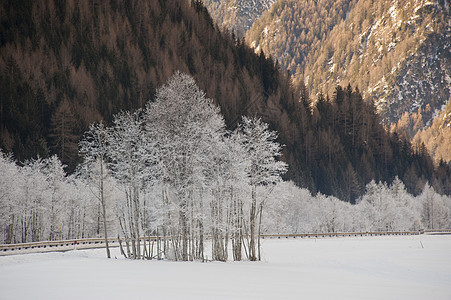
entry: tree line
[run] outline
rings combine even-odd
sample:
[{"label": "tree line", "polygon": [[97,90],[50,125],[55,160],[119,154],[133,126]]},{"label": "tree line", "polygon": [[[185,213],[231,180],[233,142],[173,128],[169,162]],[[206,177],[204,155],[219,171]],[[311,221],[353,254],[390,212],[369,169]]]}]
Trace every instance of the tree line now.
[{"label": "tree line", "polygon": [[[5,171],[2,177],[2,219],[5,243],[104,235],[109,256],[107,237],[112,225],[121,228],[113,233],[125,237],[124,255],[130,258],[153,258],[145,244],[141,244],[140,237],[153,235],[159,236],[156,257],[177,260],[203,260],[209,257],[214,260],[224,261],[228,259],[229,242],[233,245],[233,258],[240,261],[244,252],[249,260],[259,260],[261,256],[260,247],[261,224],[266,198],[273,185],[281,180],[281,176],[286,170],[286,164],[279,160],[281,147],[276,140],[277,134],[258,118],[243,118],[238,128],[232,132],[227,130],[219,109],[198,87],[193,78],[177,72],[156,94],[155,100],[147,104],[145,109],[132,112],[126,111],[115,115],[112,127],[107,127],[102,123],[92,124],[80,143],[80,153],[83,159],[76,172],[66,179],[61,162],[54,156],[48,159],[39,159],[26,162],[22,168],[17,167],[9,156],[2,155],[2,161]],[[23,176],[23,186],[17,187],[8,184],[17,173]],[[211,256],[204,252],[207,236],[212,241]],[[89,209],[96,206],[96,210]]]},{"label": "tree line", "polygon": [[[372,180],[390,183],[398,176],[405,184],[408,192],[416,196],[420,194],[426,182],[430,183],[438,193],[449,195],[451,183],[451,171],[448,164],[443,163],[436,165],[429,155],[425,145],[421,143],[412,146],[409,140],[404,138],[395,131],[389,132],[382,123],[381,117],[377,114],[374,102],[366,101],[362,96],[358,88],[352,88],[350,84],[345,88],[338,85],[331,96],[321,94],[313,101],[309,96],[304,84],[298,90],[300,101],[292,103],[282,103],[293,116],[289,116],[297,126],[296,130],[288,127],[280,132],[282,141],[292,140],[293,144],[287,144],[287,160],[290,165],[288,177],[301,187],[307,187],[314,195],[317,191],[327,195],[333,195],[341,200],[353,203],[365,193],[365,186]],[[296,155],[303,160],[293,160],[289,155]],[[300,169],[300,173],[294,174],[292,169]],[[297,147],[292,149],[294,143]]]},{"label": "tree line", "polygon": [[333,196],[328,196],[320,193],[313,195],[306,189],[297,188],[292,182],[282,182],[276,186],[273,193],[279,196],[267,208],[268,213],[263,223],[264,232],[275,234],[295,233],[293,234],[311,233],[358,232],[415,231],[427,229],[449,228],[451,224],[451,197],[441,195],[428,183],[424,186],[421,193],[417,196],[408,193],[404,184],[398,177],[390,185],[383,182],[370,181],[365,188],[365,193],[354,205],[344,202]]},{"label": "tree line", "polygon": [[[28,160],[19,166],[10,155],[1,153],[0,160],[0,222],[2,242],[9,243],[93,237],[105,237],[107,257],[110,257],[108,237],[125,237],[121,250],[124,256],[135,259],[211,260],[226,261],[231,253],[234,260],[261,260],[261,234],[266,233],[278,233],[417,230],[424,228],[445,228],[450,226],[451,198],[440,195],[427,183],[418,197],[410,195],[402,181],[396,177],[389,187],[386,183],[371,181],[365,188],[365,194],[357,199],[357,206],[320,193],[314,196],[306,189],[297,188],[292,182],[283,182],[280,177],[288,168],[280,159],[282,146],[277,142],[277,133],[269,129],[269,125],[254,117],[243,117],[238,127],[232,131],[228,130],[218,108],[197,85],[193,78],[183,73],[176,73],[165,85],[158,89],[154,100],[147,103],[145,108],[133,112],[125,111],[115,115],[111,127],[101,122],[92,124],[79,143],[79,151],[82,161],[73,174],[67,175],[58,156]],[[157,242],[141,241],[142,236],[157,236]]]}]

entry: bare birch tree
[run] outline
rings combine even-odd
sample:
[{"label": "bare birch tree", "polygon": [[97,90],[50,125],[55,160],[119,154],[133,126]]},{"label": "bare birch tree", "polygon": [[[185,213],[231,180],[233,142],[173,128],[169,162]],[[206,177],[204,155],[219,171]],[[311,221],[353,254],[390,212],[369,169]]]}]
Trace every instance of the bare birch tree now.
[{"label": "bare birch tree", "polygon": [[107,224],[107,207],[105,193],[105,184],[108,174],[106,167],[106,163],[108,151],[107,131],[102,122],[97,124],[91,124],[89,129],[85,134],[79,145],[79,152],[84,158],[84,168],[90,181],[94,183],[95,189],[94,194],[101,207],[101,213],[103,221],[103,231],[107,258],[111,258],[109,246]]},{"label": "bare birch tree", "polygon": [[133,258],[142,258],[140,238],[143,232],[145,221],[145,213],[146,209],[143,193],[147,185],[151,185],[154,182],[157,153],[152,141],[147,138],[144,133],[143,121],[140,110],[133,113],[127,112],[120,113],[114,117],[114,126],[109,129],[108,138],[108,144],[109,166],[113,175],[119,183],[123,190],[125,198],[121,205],[122,209],[120,212],[120,224],[125,236],[131,243],[131,249],[129,256]]},{"label": "bare birch tree", "polygon": [[258,118],[252,118],[244,117],[240,126],[240,130],[243,136],[243,145],[246,151],[250,164],[247,169],[247,173],[250,182],[251,196],[251,204],[249,214],[249,251],[248,256],[251,262],[261,258],[260,253],[260,227],[263,210],[265,203],[266,195],[261,196],[257,195],[257,187],[262,186],[266,186],[274,184],[281,180],[281,175],[286,172],[287,166],[284,162],[276,160],[281,154],[281,145],[276,141],[277,133],[273,131],[269,130],[269,126]]},{"label": "bare birch tree", "polygon": [[225,125],[218,108],[206,97],[204,92],[199,89],[193,78],[185,74],[176,73],[166,84],[157,91],[155,102],[149,103],[146,109],[147,125],[147,130],[152,133],[157,142],[160,153],[160,161],[163,204],[166,208],[164,224],[162,230],[165,234],[171,236],[170,250],[173,260],[184,260],[203,259],[204,236],[206,228],[204,223],[207,207],[205,202],[208,198],[208,182],[211,182],[212,175],[209,169],[214,161],[215,151],[220,143],[225,131]]}]

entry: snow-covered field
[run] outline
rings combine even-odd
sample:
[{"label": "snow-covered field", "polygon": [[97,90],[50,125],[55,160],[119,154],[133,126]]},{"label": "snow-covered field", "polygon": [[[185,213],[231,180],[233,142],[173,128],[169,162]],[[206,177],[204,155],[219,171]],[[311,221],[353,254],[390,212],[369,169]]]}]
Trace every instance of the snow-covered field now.
[{"label": "snow-covered field", "polygon": [[213,299],[451,299],[451,235],[423,235],[417,236],[375,237],[263,240],[264,259],[260,262],[207,262],[132,261],[121,258],[116,247],[112,254],[118,258],[107,260],[103,249],[89,250],[77,250],[61,253],[30,254],[0,257],[0,299]]}]

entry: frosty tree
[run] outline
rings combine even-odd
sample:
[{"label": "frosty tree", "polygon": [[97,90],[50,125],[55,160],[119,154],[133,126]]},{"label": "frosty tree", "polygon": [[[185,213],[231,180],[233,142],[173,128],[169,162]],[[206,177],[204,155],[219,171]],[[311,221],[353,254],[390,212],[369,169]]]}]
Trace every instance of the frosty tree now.
[{"label": "frosty tree", "polygon": [[[262,187],[273,185],[281,180],[281,175],[286,172],[287,166],[284,162],[276,160],[281,154],[281,147],[276,140],[277,136],[276,132],[269,130],[269,126],[258,118],[252,118],[244,117],[240,129],[243,136],[243,145],[250,163],[246,171],[248,176],[251,190],[251,205],[249,215],[249,234],[250,238],[249,245],[249,260],[260,260],[260,229],[262,214],[265,203],[266,195],[257,196],[257,187]],[[257,237],[258,247],[256,247],[256,239]],[[265,193],[269,192],[266,189]]]},{"label": "frosty tree", "polygon": [[44,173],[46,166],[46,160],[39,159],[26,161],[23,167],[20,169],[17,177],[18,181],[20,194],[18,196],[17,201],[20,213],[18,216],[21,220],[19,225],[21,229],[22,242],[37,241],[43,239],[46,217],[48,213],[46,202],[51,196],[49,193],[51,188]]},{"label": "frosty tree", "polygon": [[450,221],[450,213],[448,208],[445,203],[446,200],[436,193],[434,189],[427,182],[423,190],[423,191],[419,197],[423,207],[422,208],[421,214],[423,225],[428,229],[433,229],[444,228],[449,225]]},{"label": "frosty tree", "polygon": [[149,103],[146,109],[146,128],[150,136],[158,141],[161,177],[163,214],[161,228],[164,236],[171,236],[171,244],[165,242],[166,253],[178,260],[203,259],[204,251],[204,240],[207,203],[204,202],[211,196],[207,192],[213,176],[210,171],[225,131],[225,125],[217,107],[206,97],[204,92],[199,89],[193,78],[185,74],[176,73],[166,84],[157,91],[155,102]]},{"label": "frosty tree", "polygon": [[247,159],[246,153],[242,143],[242,135],[235,131],[226,137],[223,142],[218,158],[211,167],[215,167],[216,179],[215,197],[211,206],[213,208],[211,217],[214,223],[212,227],[213,247],[213,258],[219,260],[227,260],[229,238],[231,241],[233,259],[238,261],[242,259],[242,251],[245,222],[244,215],[246,194],[249,186],[249,182],[246,171],[250,163]]},{"label": "frosty tree", "polygon": [[14,234],[17,215],[15,199],[17,199],[18,190],[16,187],[19,171],[19,170],[11,156],[7,155],[0,151],[0,213],[0,224],[2,229],[3,239],[5,243],[9,244],[14,242]]},{"label": "frosty tree", "polygon": [[140,110],[133,113],[127,112],[123,112],[115,116],[114,121],[114,126],[109,129],[108,138],[108,153],[110,161],[109,166],[113,175],[120,185],[126,198],[119,204],[119,219],[121,228],[127,240],[131,242],[131,251],[127,244],[128,256],[135,258],[142,258],[140,239],[144,232],[145,227],[147,206],[143,195],[143,191],[147,185],[151,185],[155,177],[155,172],[154,168],[157,164],[157,153],[152,141],[145,136],[143,128],[143,121]]},{"label": "frosty tree", "polygon": [[362,198],[358,207],[360,211],[360,220],[365,231],[383,231],[406,230],[412,230],[420,221],[418,212],[419,210],[416,206],[412,196],[408,194],[403,183],[396,177],[390,187],[385,183],[376,183],[374,180],[367,184],[366,189],[366,193]]},{"label": "frosty tree", "polygon": [[55,155],[45,160],[45,166],[43,170],[49,187],[49,195],[47,199],[47,203],[44,204],[47,210],[46,214],[48,217],[49,228],[48,237],[49,240],[53,240],[62,239],[63,235],[63,224],[64,222],[63,215],[65,208],[66,201],[65,192],[65,175],[64,166],[56,155]]},{"label": "frosty tree", "polygon": [[[277,134],[258,118],[245,117],[234,132],[227,131],[219,109],[197,85],[193,78],[177,72],[156,93],[155,101],[149,102],[144,110],[115,114],[112,127],[106,127],[101,123],[91,125],[79,145],[84,161],[73,175],[66,176],[58,156],[17,163],[10,157],[0,152],[0,237],[4,243],[11,243],[99,236],[103,234],[107,245],[106,250],[109,258],[108,236],[118,233],[125,238],[126,250],[121,249],[126,257],[135,259],[210,260],[227,261],[230,249],[234,260],[241,260],[243,253],[252,261],[261,259],[260,238],[262,233],[289,233],[386,230],[412,230],[418,228],[421,220],[427,228],[449,227],[451,198],[439,195],[428,184],[417,198],[408,194],[402,181],[396,177],[392,184],[371,182],[366,186],[366,194],[353,205],[339,201],[336,197],[319,194],[315,195],[290,183],[281,181],[281,176],[287,169],[287,165],[279,160],[281,147],[277,142]],[[145,236],[157,236],[156,241],[147,241]],[[206,243],[211,243],[211,253],[206,253]],[[117,225],[117,231],[113,232],[113,225]]]},{"label": "frosty tree", "polygon": [[99,202],[102,208],[103,228],[107,257],[111,258],[109,247],[107,228],[106,204],[105,191],[105,183],[107,179],[106,161],[108,148],[107,139],[107,132],[102,122],[98,124],[92,124],[79,144],[79,152],[84,158],[84,162],[82,169],[95,187],[94,195]]}]

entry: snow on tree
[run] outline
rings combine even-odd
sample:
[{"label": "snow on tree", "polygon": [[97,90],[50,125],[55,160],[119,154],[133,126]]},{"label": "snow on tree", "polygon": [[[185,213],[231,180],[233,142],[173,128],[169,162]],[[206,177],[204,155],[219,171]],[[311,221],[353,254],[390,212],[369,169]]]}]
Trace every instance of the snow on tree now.
[{"label": "snow on tree", "polygon": [[4,234],[3,240],[7,243],[13,243],[60,239],[67,237],[64,233],[67,216],[67,185],[63,166],[56,155],[46,159],[35,159],[24,162],[22,167],[17,166],[11,158],[2,154],[0,161],[1,174],[0,179],[0,211],[3,218],[0,219]]},{"label": "snow on tree", "polygon": [[267,208],[267,213],[263,223],[265,231],[265,233],[281,234],[286,233],[292,233],[296,234],[305,233],[311,233],[316,231],[314,220],[317,216],[314,204],[314,199],[309,190],[299,188],[291,181],[289,182],[279,182],[274,188],[272,197],[276,198],[275,200],[270,202]]},{"label": "snow on tree", "polygon": [[165,214],[162,226],[163,236],[172,236],[171,245],[165,243],[166,254],[177,260],[203,259],[206,211],[208,207],[206,202],[209,197],[207,191],[212,179],[212,164],[215,160],[215,153],[221,144],[221,140],[225,130],[225,125],[218,107],[213,104],[212,100],[205,97],[205,93],[199,89],[193,78],[185,74],[176,73],[166,84],[157,91],[155,101],[149,103],[146,109],[146,128],[150,135],[158,141],[162,190],[162,200]]},{"label": "snow on tree", "polygon": [[88,237],[98,236],[96,229],[100,226],[94,226],[100,218],[96,216],[97,207],[93,199],[93,194],[89,187],[90,187],[90,182],[82,179],[78,173],[70,175],[66,180],[65,188],[66,190],[67,204],[65,214],[65,230],[64,235],[69,239],[78,239]]},{"label": "snow on tree", "polygon": [[[408,194],[404,185],[400,179],[396,178],[389,187],[387,184],[371,182],[367,186],[367,193],[354,205],[341,201],[334,197],[324,195],[319,193],[315,196],[310,195],[309,190],[301,189],[288,182],[282,182],[276,185],[274,192],[277,196],[277,201],[272,205],[268,207],[269,212],[265,222],[266,233],[299,233],[369,231],[401,231],[418,230],[424,201],[418,196],[416,200],[412,195]],[[441,197],[444,203],[450,202],[450,197],[440,196],[434,193],[434,197]],[[447,218],[443,218],[444,224]]]},{"label": "snow on tree", "polygon": [[105,186],[108,179],[108,171],[106,167],[108,151],[108,140],[107,131],[102,122],[98,124],[91,124],[89,129],[85,134],[79,145],[79,153],[83,156],[84,160],[83,164],[80,170],[85,172],[87,178],[93,188],[93,193],[101,207],[101,214],[103,221],[103,233],[105,241],[107,258],[111,257],[109,248],[107,224],[107,202],[109,202],[106,196],[106,188]]},{"label": "snow on tree", "polygon": [[388,231],[411,230],[418,228],[420,219],[419,216],[419,210],[412,196],[408,194],[404,185],[400,179],[396,177],[390,187],[385,183],[376,183],[373,179],[366,187],[366,193],[359,204],[360,214],[362,221],[364,222],[362,230],[369,231]]},{"label": "snow on tree", "polygon": [[423,206],[421,214],[422,220],[423,225],[428,229],[437,229],[444,228],[449,225],[450,221],[450,213],[446,203],[445,197],[441,197],[440,195],[435,192],[434,188],[429,185],[427,182],[422,192],[418,197]]},{"label": "snow on tree", "polygon": [[56,240],[62,238],[63,228],[63,213],[66,208],[66,202],[64,185],[66,176],[63,165],[56,155],[54,155],[44,160],[44,167],[42,171],[46,177],[46,180],[49,187],[49,195],[44,205],[46,209],[47,222],[49,223],[47,235],[49,240]]},{"label": "snow on tree", "polygon": [[392,220],[391,224],[390,229],[394,231],[405,231],[418,229],[420,221],[420,210],[416,203],[413,196],[408,193],[406,188],[403,182],[396,176],[390,187],[389,193],[388,197],[393,199],[396,208],[392,214]]},{"label": "snow on tree", "polygon": [[249,181],[247,176],[246,169],[249,164],[245,150],[242,146],[241,139],[243,136],[235,132],[225,135],[222,141],[219,141],[210,159],[214,159],[204,168],[208,173],[208,183],[212,196],[210,204],[211,211],[210,220],[210,224],[212,240],[212,258],[215,260],[226,261],[228,257],[228,245],[230,239],[232,246],[232,252],[234,260],[242,260],[242,254],[243,235],[244,217],[244,201]]},{"label": "snow on tree", "polygon": [[242,144],[242,135],[235,131],[227,136],[224,140],[224,146],[220,155],[222,164],[217,165],[222,167],[219,174],[220,184],[217,186],[221,186],[224,210],[226,215],[225,230],[221,230],[224,235],[224,249],[223,254],[227,256],[228,239],[231,238],[233,259],[237,261],[242,260],[242,251],[244,228],[244,199],[249,196],[246,195],[249,182],[246,171],[250,163],[247,159],[247,154]]},{"label": "snow on tree", "polygon": [[316,219],[318,223],[316,227],[320,229],[319,232],[342,232],[351,231],[352,225],[352,217],[353,213],[352,206],[349,202],[342,201],[337,198],[332,196],[328,196],[318,193],[314,202],[317,207],[317,215]]},{"label": "snow on tree", "polygon": [[[264,206],[268,195],[257,195],[257,187],[267,187],[281,181],[281,175],[287,171],[287,166],[284,162],[276,160],[281,154],[281,147],[277,141],[277,133],[273,131],[269,130],[269,126],[258,118],[253,118],[243,117],[239,130],[243,136],[243,146],[247,154],[247,158],[250,162],[246,171],[249,179],[251,194],[251,204],[249,214],[249,259],[253,261],[261,259],[260,250],[260,236],[261,220]],[[264,194],[269,193],[271,190],[265,189]],[[256,239],[258,244],[256,246]]]},{"label": "snow on tree", "polygon": [[47,161],[39,158],[38,159],[25,162],[24,166],[20,168],[18,176],[20,189],[20,194],[17,199],[18,207],[20,211],[20,222],[22,242],[37,241],[42,240],[44,232],[46,216],[46,200],[51,197],[51,188],[44,172]]},{"label": "snow on tree", "polygon": [[19,169],[10,155],[7,155],[0,151],[0,213],[0,224],[2,231],[2,241],[8,244],[15,242],[15,228],[17,215],[15,199],[17,199],[19,191],[17,188],[20,184],[19,173]]},{"label": "snow on tree", "polygon": [[[450,227],[451,198],[439,195],[427,184],[418,198],[408,194],[402,181],[397,178],[390,184],[371,182],[366,186],[366,194],[353,205],[319,193],[315,196],[289,182],[281,182],[281,176],[288,166],[279,160],[281,147],[277,142],[277,134],[258,118],[243,117],[242,122],[234,132],[227,131],[219,109],[200,89],[192,77],[177,72],[158,90],[154,101],[148,103],[145,109],[132,112],[122,112],[114,116],[113,125],[108,128],[101,123],[91,125],[78,146],[83,161],[72,175],[66,176],[61,162],[56,155],[46,159],[37,159],[17,164],[11,157],[0,152],[0,239],[7,243],[103,236],[107,243],[106,251],[109,258],[108,237],[118,233],[126,238],[126,252],[121,248],[125,256],[131,258],[161,258],[177,260],[203,260],[210,257],[214,260],[227,261],[230,249],[234,260],[241,260],[243,252],[252,261],[261,259],[260,238],[262,233],[283,233],[417,230],[422,222],[428,228]],[[141,237],[157,235],[157,241],[147,241]],[[211,243],[211,256],[205,252],[207,241]]]},{"label": "snow on tree", "polygon": [[[142,258],[140,239],[144,232],[146,215],[146,204],[143,195],[143,191],[147,185],[152,184],[154,177],[154,167],[156,164],[156,152],[151,141],[145,137],[143,128],[144,124],[140,109],[133,113],[127,112],[118,113],[114,118],[114,125],[108,131],[108,147],[109,167],[113,176],[118,182],[125,196],[119,207],[119,220],[121,228],[127,240],[127,256],[135,258]],[[131,251],[129,247],[131,242]]]}]

